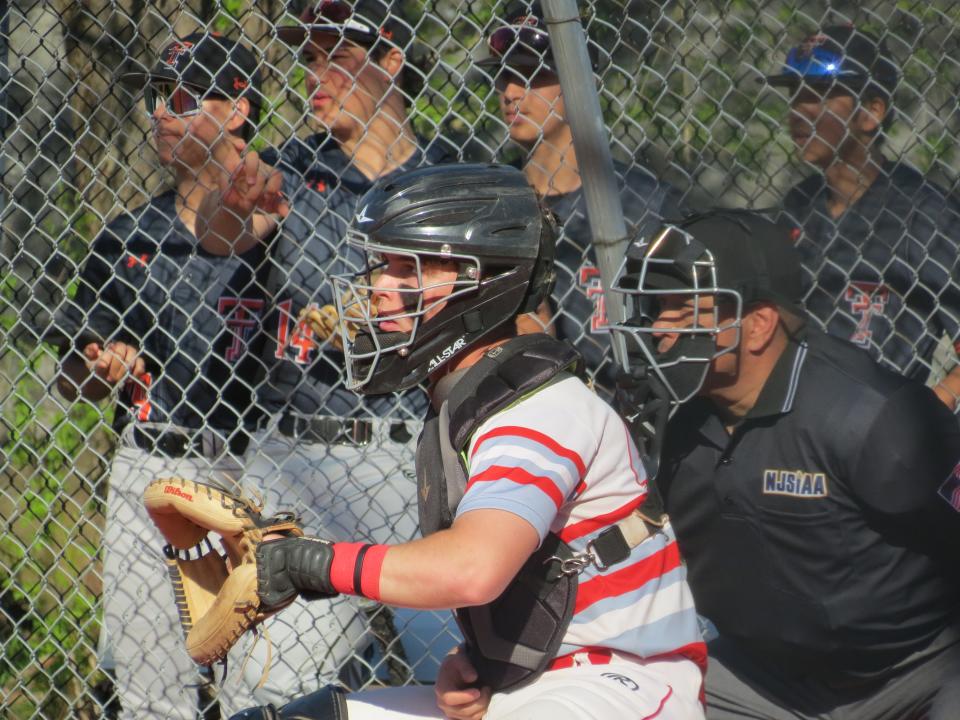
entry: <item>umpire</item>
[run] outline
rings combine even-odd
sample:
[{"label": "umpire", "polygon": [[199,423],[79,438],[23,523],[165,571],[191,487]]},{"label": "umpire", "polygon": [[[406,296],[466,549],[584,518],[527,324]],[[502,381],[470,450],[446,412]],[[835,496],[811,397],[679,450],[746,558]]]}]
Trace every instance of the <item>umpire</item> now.
[{"label": "umpire", "polygon": [[680,405],[668,424],[658,483],[686,560],[698,610],[716,624],[721,636],[710,644],[707,682],[708,718],[954,718],[960,703],[960,586],[954,552],[960,539],[960,426],[929,388],[884,369],[855,346],[807,327],[803,317],[800,266],[787,229],[753,213],[720,211],[665,228],[651,241],[634,245],[618,284],[635,309],[632,320],[616,329],[629,335],[632,369]]}]

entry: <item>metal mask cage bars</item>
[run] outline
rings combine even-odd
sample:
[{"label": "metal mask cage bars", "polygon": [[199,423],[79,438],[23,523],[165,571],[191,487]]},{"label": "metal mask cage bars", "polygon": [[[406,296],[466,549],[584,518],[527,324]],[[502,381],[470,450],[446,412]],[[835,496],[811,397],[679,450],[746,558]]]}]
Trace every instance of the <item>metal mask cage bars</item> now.
[{"label": "metal mask cage bars", "polygon": [[[743,305],[742,296],[738,291],[718,286],[715,259],[711,252],[680,227],[670,226],[657,235],[645,248],[638,273],[627,272],[631,256],[625,259],[612,290],[625,296],[626,322],[610,324],[610,331],[633,337],[636,345],[640,347],[649,365],[662,375],[661,370],[689,363],[705,364],[734,351],[740,345]],[[656,335],[702,336],[716,337],[721,333],[731,329],[735,330],[735,340],[728,347],[717,349],[709,355],[688,356],[679,351],[677,342],[663,353],[657,351],[652,337]],[[667,326],[655,326],[660,314],[659,297],[692,297],[691,324],[685,327]],[[691,270],[689,277],[690,287],[650,287],[648,275],[656,275],[655,266],[675,267],[681,264]],[[681,249],[700,245],[700,251],[696,259],[684,262],[675,257],[658,257],[654,255],[672,240],[681,243]],[[726,298],[733,302],[735,310],[732,320],[722,323],[720,318],[721,301]],[[701,296],[713,296],[713,308],[701,309],[698,301]],[[712,325],[702,325],[701,316],[708,313],[712,318]],[[701,275],[704,270],[709,280],[708,284],[701,286]],[[636,242],[635,248],[644,249],[645,241]],[[641,318],[649,324],[637,324],[634,318]],[[633,281],[625,282],[630,277],[636,277],[635,288]],[[678,351],[677,357],[669,357],[672,351]],[[666,384],[671,387],[669,381],[664,377]]]},{"label": "metal mask cage bars", "polygon": [[[339,275],[332,277],[346,362],[347,388],[356,389],[369,382],[376,368],[378,359],[386,352],[408,353],[416,341],[418,332],[426,314],[439,305],[480,289],[481,264],[479,256],[439,250],[408,250],[371,242],[365,234],[352,229],[347,232],[347,243],[362,250],[367,260],[367,267],[359,273]],[[392,255],[412,258],[417,277],[417,287],[376,288],[373,271],[385,267],[385,263],[370,264],[371,257]],[[416,308],[405,312],[391,313],[388,317],[376,314],[374,292],[380,290],[416,296]],[[459,272],[454,280],[423,285],[423,260],[457,263]],[[414,321],[405,341],[385,345],[380,337],[387,334],[378,328],[384,321],[394,321],[407,318]],[[452,292],[424,306],[423,296],[426,291],[449,286],[454,288]],[[373,349],[367,352],[356,352],[355,338],[362,332],[372,340]],[[370,361],[363,378],[358,378],[355,364]],[[357,282],[358,277],[365,277],[367,282]]]}]

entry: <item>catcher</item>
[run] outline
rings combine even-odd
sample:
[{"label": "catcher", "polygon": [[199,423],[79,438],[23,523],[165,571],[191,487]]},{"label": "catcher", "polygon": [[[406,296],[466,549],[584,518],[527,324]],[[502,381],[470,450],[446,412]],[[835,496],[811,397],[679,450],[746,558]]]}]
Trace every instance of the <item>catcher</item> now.
[{"label": "catcher", "polygon": [[582,383],[580,356],[568,345],[544,334],[516,335],[516,316],[536,308],[552,287],[555,225],[518,169],[494,165],[446,165],[414,170],[373,189],[361,201],[348,241],[368,257],[368,272],[338,279],[339,317],[350,386],[363,393],[381,393],[428,382],[431,407],[417,451],[418,493],[422,539],[391,546],[321,540],[290,533],[258,544],[226,581],[210,611],[227,616],[242,609],[253,621],[300,596],[319,598],[351,593],[406,608],[454,609],[466,642],[445,660],[435,688],[413,686],[350,694],[331,686],[277,708],[271,705],[242,711],[233,718],[481,718],[540,718],[582,720],[617,717],[700,718],[705,651],[673,532],[665,518],[648,519],[637,512],[645,498],[648,481],[621,418]]}]

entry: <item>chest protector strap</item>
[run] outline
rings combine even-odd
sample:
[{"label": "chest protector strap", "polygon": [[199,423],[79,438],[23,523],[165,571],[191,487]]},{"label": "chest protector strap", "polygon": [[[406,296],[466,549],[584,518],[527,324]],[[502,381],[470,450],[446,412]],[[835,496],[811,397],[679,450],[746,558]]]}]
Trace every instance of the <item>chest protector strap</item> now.
[{"label": "chest protector strap", "polygon": [[[557,381],[581,372],[582,360],[571,346],[546,335],[525,335],[489,351],[458,380],[439,410],[426,419],[417,454],[420,524],[424,536],[450,526],[465,492],[467,477],[464,454],[475,431],[490,417]],[[577,586],[577,573],[560,570],[574,554],[560,538],[550,533],[502,594],[489,604],[455,611],[467,644],[467,652],[484,685],[500,690],[516,688],[534,681],[555,657],[573,613]]]}]

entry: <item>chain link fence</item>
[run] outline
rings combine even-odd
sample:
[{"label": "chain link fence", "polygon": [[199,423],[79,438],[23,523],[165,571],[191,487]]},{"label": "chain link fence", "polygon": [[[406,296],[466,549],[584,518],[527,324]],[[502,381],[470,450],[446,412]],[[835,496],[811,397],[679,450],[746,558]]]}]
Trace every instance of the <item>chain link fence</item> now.
[{"label": "chain link fence", "polygon": [[[385,50],[341,57],[328,45],[311,54],[280,36],[308,8],[272,0],[83,0],[1,0],[0,5],[0,171],[2,178],[0,405],[0,716],[22,718],[158,717],[165,697],[187,715],[217,716],[216,693],[170,659],[151,607],[151,583],[165,584],[157,534],[137,521],[133,507],[149,478],[175,475],[227,478],[263,495],[270,506],[299,510],[311,530],[335,538],[399,542],[415,536],[416,498],[412,451],[423,401],[417,396],[359,401],[343,389],[342,360],[332,345],[297,320],[301,308],[332,302],[326,277],[343,263],[342,234],[369,179],[410,163],[492,159],[520,164],[565,224],[555,301],[538,319],[582,349],[601,393],[611,380],[601,287],[580,197],[574,156],[566,148],[549,64],[520,73],[500,64],[478,66],[492,33],[512,22],[504,6],[487,0],[390,2],[396,25],[376,28]],[[780,69],[788,51],[823,26],[850,23],[883,39],[900,70],[882,154],[919,170],[919,181],[895,203],[866,212],[860,240],[912,248],[875,254],[859,249],[843,213],[797,218],[799,244],[821,238],[808,270],[823,281],[810,289],[822,323],[848,322],[851,336],[901,370],[936,384],[953,368],[959,327],[957,166],[960,135],[960,3],[952,0],[851,2],[770,0],[581,2],[628,222],[642,232],[659,216],[713,206],[780,208],[790,189],[819,170],[799,160],[796,145],[810,140],[789,121],[790,92],[759,81]],[[254,248],[223,258],[198,249],[192,226],[198,197],[218,185],[231,163],[214,153],[189,154],[190,133],[168,139],[152,130],[177,101],[169,87],[152,119],[144,108],[143,83],[124,83],[121,73],[155,66],[173,38],[217,32],[248,47],[261,73],[262,120],[247,149],[280,166],[290,214]],[[278,629],[271,672],[274,700],[337,678],[354,686],[432,681],[438,662],[459,636],[444,614],[401,612],[341,601],[296,620],[292,609],[269,622]],[[143,363],[105,392],[82,392],[67,365],[97,359],[112,341],[140,351]],[[219,712],[235,709],[225,697],[256,679],[267,662],[260,647],[248,665],[228,664]],[[390,47],[405,54],[402,79],[389,64]],[[370,164],[370,137],[383,138],[378,163]],[[144,671],[173,689],[141,686]],[[531,131],[537,103],[551,107]],[[329,22],[338,3],[322,3]]]}]

